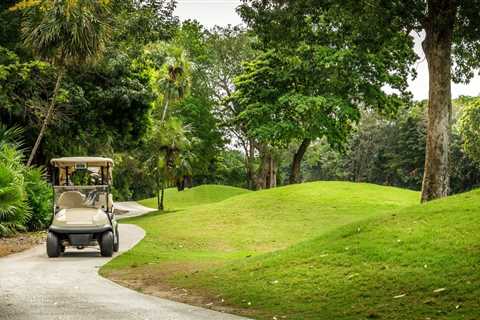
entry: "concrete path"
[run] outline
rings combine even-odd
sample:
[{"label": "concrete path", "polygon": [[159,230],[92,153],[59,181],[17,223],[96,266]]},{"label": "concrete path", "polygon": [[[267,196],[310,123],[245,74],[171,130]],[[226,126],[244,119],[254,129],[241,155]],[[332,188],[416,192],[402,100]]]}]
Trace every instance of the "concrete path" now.
[{"label": "concrete path", "polygon": [[[41,245],[19,254],[13,255],[0,259],[0,319],[13,320],[61,319],[66,320],[94,319],[103,320],[152,319],[171,320],[238,320],[242,318],[141,294],[118,285],[98,275],[98,268],[110,260],[99,256],[99,250],[91,248],[80,251],[71,248],[60,258],[50,259],[46,256],[45,246]],[[131,225],[120,225],[121,243],[120,252],[127,251],[142,239],[145,234],[141,228]]]},{"label": "concrete path", "polygon": [[121,219],[133,217],[143,215],[148,213],[151,212],[157,211],[157,209],[154,209],[143,206],[136,202],[130,201],[132,202],[115,202],[114,205],[115,213],[117,214],[117,218]]}]

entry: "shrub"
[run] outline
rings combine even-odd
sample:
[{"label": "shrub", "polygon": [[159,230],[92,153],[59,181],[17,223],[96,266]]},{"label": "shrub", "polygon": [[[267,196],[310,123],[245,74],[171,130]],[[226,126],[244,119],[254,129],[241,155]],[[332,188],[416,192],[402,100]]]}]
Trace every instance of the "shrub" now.
[{"label": "shrub", "polygon": [[53,193],[51,188],[45,179],[45,171],[41,168],[29,168],[25,173],[25,186],[28,204],[31,210],[30,216],[26,222],[26,227],[31,231],[41,230],[47,227],[51,221],[53,209],[52,201]]},{"label": "shrub", "polygon": [[[5,236],[13,234],[18,230],[25,230],[25,224],[30,215],[30,213],[26,201],[26,194],[24,190],[24,180],[22,175],[13,167],[4,162],[0,161],[0,236]],[[1,151],[3,152],[6,147],[4,146]]]}]

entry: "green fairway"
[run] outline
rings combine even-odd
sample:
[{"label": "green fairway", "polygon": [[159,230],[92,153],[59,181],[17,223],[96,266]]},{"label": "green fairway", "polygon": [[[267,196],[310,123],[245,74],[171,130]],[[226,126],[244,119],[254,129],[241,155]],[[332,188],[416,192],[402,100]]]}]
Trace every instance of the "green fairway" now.
[{"label": "green fairway", "polygon": [[[129,220],[147,230],[147,237],[131,251],[110,262],[102,270],[102,274],[147,292],[156,292],[155,288],[165,288],[165,286],[190,288],[204,296],[222,298],[213,300],[214,304],[228,304],[234,307],[254,310],[253,315],[267,319],[278,313],[292,317],[318,319],[318,309],[329,303],[339,303],[325,296],[317,287],[320,279],[332,285],[342,277],[346,278],[358,272],[352,261],[347,261],[350,266],[341,265],[341,270],[328,271],[342,274],[326,274],[317,264],[327,257],[332,256],[341,241],[357,235],[357,229],[361,224],[359,236],[364,234],[363,221],[390,218],[392,213],[418,203],[418,193],[406,190],[367,184],[359,184],[340,182],[320,182],[292,186],[234,196],[223,201],[180,209],[184,204],[169,207],[176,211]],[[324,247],[317,245],[322,238],[330,239],[337,234],[339,239]],[[353,243],[339,246],[348,253],[345,247],[355,247]],[[335,310],[343,310],[345,304],[341,302]],[[302,254],[308,254],[307,262]]]},{"label": "green fairway", "polygon": [[[234,196],[250,192],[249,190],[234,187],[215,185],[204,185],[190,189],[186,189],[179,193],[176,188],[166,189],[165,192],[165,206],[166,210],[176,210],[192,206],[210,203],[218,202]],[[157,197],[139,201],[139,203],[150,208],[157,208]]]},{"label": "green fairway", "polygon": [[223,267],[188,275],[188,278],[177,276],[173,282],[185,288],[207,288],[211,296],[220,296],[231,304],[257,310],[259,318],[270,319],[285,316],[290,319],[478,319],[480,310],[480,280],[479,276],[480,254],[480,217],[479,212],[480,190],[423,205],[416,205],[364,222],[353,223],[284,250],[229,264]]}]

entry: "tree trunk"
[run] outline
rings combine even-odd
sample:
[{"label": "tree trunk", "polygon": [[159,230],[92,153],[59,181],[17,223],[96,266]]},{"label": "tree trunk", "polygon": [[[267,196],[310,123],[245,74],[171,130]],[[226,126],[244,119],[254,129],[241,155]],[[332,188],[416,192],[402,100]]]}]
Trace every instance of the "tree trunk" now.
[{"label": "tree trunk", "polygon": [[167,113],[169,105],[169,95],[167,94],[165,98],[165,102],[163,110],[161,119],[161,123],[163,123],[165,120]]},{"label": "tree trunk", "polygon": [[312,140],[308,139],[304,139],[301,144],[294,156],[293,159],[291,167],[291,171],[289,179],[289,183],[292,184],[300,183],[300,175],[301,163],[306,152]]},{"label": "tree trunk", "polygon": [[162,183],[161,188],[161,198],[159,206],[158,210],[159,209],[161,211],[165,210],[164,209],[164,191],[165,187],[164,183]]},{"label": "tree trunk", "polygon": [[422,202],[428,201],[447,196],[449,192],[449,174],[448,169],[452,106],[451,101],[451,69],[452,63],[451,56],[453,31],[456,12],[456,6],[455,1],[439,0],[429,0],[429,11],[426,23],[426,37],[423,43],[423,49],[426,55],[429,71],[429,87],[428,120],[426,143],[426,151],[425,168],[422,187]]},{"label": "tree trunk", "polygon": [[269,171],[270,157],[269,151],[268,151],[266,147],[263,146],[259,148],[260,156],[260,165],[258,169],[258,171],[256,175],[256,189],[259,190],[266,189],[268,185],[267,180]]},{"label": "tree trunk", "polygon": [[277,165],[275,160],[272,154],[270,156],[270,163],[269,168],[270,166],[269,175],[269,188],[276,188],[277,186]]},{"label": "tree trunk", "polygon": [[29,158],[27,162],[27,166],[31,165],[38,149],[45,133],[48,125],[54,112],[56,98],[57,98],[61,83],[65,72],[63,68],[60,68],[50,104],[47,114],[44,120],[40,131],[33,148],[30,154]]}]

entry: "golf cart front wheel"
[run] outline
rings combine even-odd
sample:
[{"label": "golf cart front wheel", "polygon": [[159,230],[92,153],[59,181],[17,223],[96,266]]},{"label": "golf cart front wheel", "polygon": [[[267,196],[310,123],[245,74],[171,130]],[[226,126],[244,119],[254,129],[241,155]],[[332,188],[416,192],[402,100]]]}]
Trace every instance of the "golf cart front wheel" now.
[{"label": "golf cart front wheel", "polygon": [[114,243],[114,239],[113,232],[111,231],[107,231],[102,234],[101,238],[100,247],[101,255],[104,257],[110,257],[113,255]]},{"label": "golf cart front wheel", "polygon": [[59,257],[61,253],[61,247],[60,242],[57,235],[52,232],[48,232],[47,239],[47,254],[49,258]]}]

